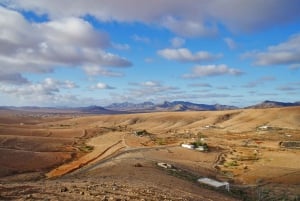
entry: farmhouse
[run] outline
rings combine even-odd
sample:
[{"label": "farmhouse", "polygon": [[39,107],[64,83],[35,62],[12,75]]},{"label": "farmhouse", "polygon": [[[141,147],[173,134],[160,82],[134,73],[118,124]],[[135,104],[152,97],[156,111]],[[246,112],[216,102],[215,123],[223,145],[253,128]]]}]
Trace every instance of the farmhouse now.
[{"label": "farmhouse", "polygon": [[221,182],[208,178],[201,178],[197,180],[200,183],[206,184],[207,185],[212,186],[216,188],[224,188],[228,191],[230,191],[230,187],[228,182]]},{"label": "farmhouse", "polygon": [[194,145],[190,144],[182,144],[180,145],[184,148],[190,149],[194,149],[195,148]]},{"label": "farmhouse", "polygon": [[195,143],[187,144],[181,144],[181,147],[189,149],[191,149],[199,151],[208,151],[208,147],[206,143],[198,142],[193,142]]}]

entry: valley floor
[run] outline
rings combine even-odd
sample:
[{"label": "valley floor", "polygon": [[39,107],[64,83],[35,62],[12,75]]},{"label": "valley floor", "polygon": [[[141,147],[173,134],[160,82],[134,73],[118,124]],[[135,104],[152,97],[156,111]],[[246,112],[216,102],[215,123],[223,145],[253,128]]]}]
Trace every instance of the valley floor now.
[{"label": "valley floor", "polygon": [[[77,116],[66,114],[50,114],[44,115],[28,113],[21,113],[8,111],[0,114],[0,200],[149,200],[298,200],[300,193],[300,151],[298,143],[300,139],[300,107],[288,108],[233,110],[209,112],[175,112],[119,115]],[[231,187],[231,192],[214,188],[197,183],[197,178],[206,177],[229,182]],[[201,142],[206,142],[209,148],[209,152],[201,152],[181,147],[182,143]],[[176,169],[166,170],[157,166],[158,162],[171,164]]]}]

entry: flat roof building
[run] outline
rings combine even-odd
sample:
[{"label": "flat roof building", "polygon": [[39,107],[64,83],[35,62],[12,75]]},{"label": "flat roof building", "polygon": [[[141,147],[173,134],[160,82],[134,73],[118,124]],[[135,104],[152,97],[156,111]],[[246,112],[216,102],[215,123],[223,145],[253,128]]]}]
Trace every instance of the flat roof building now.
[{"label": "flat roof building", "polygon": [[208,184],[206,185],[212,186],[218,188],[224,187],[228,192],[230,190],[229,183],[227,182],[221,182],[208,178],[201,178],[197,180],[199,183]]}]

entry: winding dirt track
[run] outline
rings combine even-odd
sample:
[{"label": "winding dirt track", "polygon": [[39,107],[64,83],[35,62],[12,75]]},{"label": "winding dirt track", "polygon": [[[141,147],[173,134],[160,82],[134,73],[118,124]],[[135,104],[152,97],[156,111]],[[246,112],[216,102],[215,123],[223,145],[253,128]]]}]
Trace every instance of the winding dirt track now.
[{"label": "winding dirt track", "polygon": [[87,164],[86,166],[79,169],[78,170],[71,173],[72,175],[89,172],[90,170],[94,170],[95,169],[99,166],[103,164],[111,161],[125,154],[131,153],[144,152],[142,151],[156,150],[167,149],[172,147],[176,147],[179,145],[169,145],[167,146],[163,146],[149,147],[135,148],[131,148],[124,150],[123,151],[119,150],[106,157],[101,160],[98,159],[96,162],[89,165]]},{"label": "winding dirt track", "polygon": [[[236,183],[248,187],[263,184],[269,188],[280,184],[279,189],[292,195],[298,195],[299,189],[300,168],[299,164],[299,150],[282,147],[278,145],[281,141],[300,141],[300,106],[291,108],[282,108],[255,110],[251,109],[247,110],[206,112],[182,112],[92,116],[86,116],[75,118],[66,117],[50,119],[26,119],[30,117],[17,118],[13,116],[7,120],[3,116],[0,125],[0,172],[3,176],[12,175],[19,178],[14,172],[20,169],[20,178],[25,178],[25,172],[44,172],[58,165],[63,164],[47,174],[48,178],[58,177],[56,181],[77,178],[81,179],[89,177],[94,180],[97,174],[100,179],[127,181],[130,176],[137,182],[144,180],[155,173],[160,177],[165,174],[158,172],[154,162],[159,161],[185,167],[202,175],[204,168],[215,171],[216,164],[221,178],[230,179]],[[183,149],[173,143],[188,142],[197,139],[199,133],[211,147],[217,148],[209,153],[201,153]],[[151,140],[148,136],[140,137],[128,134],[143,129],[155,136],[155,140]],[[84,145],[94,147],[93,151],[84,155],[80,152],[90,149]],[[149,184],[161,184],[154,179],[149,180]],[[166,177],[166,182],[174,183],[172,177]],[[174,144],[169,146],[155,146],[161,142],[165,144]],[[68,164],[67,162],[79,156],[83,156]],[[258,128],[266,126],[270,129],[264,130]],[[135,164],[141,164],[142,168],[136,168]],[[258,155],[257,159],[253,159],[254,154]],[[273,192],[277,193],[276,187]],[[140,171],[140,175],[135,174]],[[220,161],[221,157],[224,162]]]},{"label": "winding dirt track", "polygon": [[[93,162],[97,160],[101,160],[117,152],[125,147],[120,139],[122,134],[120,133],[110,133],[105,135],[96,137],[91,139],[86,145],[93,146],[94,150],[86,155],[78,159],[67,164],[64,164],[46,174],[47,178],[59,177],[68,173],[72,172]],[[107,137],[112,139],[108,142],[103,139],[107,138]]]}]

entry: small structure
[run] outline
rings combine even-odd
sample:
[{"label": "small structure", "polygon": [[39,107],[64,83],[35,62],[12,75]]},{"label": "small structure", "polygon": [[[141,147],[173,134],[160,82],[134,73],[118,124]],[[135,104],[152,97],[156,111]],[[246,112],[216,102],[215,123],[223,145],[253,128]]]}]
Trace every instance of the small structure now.
[{"label": "small structure", "polygon": [[206,125],[201,128],[203,129],[214,129],[218,127],[214,125],[213,125]]},{"label": "small structure", "polygon": [[180,145],[184,148],[190,149],[194,149],[196,147],[194,145],[190,144],[182,144]]},{"label": "small structure", "polygon": [[204,146],[197,146],[199,147],[195,148],[195,150],[200,151],[206,151]]},{"label": "small structure", "polygon": [[208,147],[206,143],[198,142],[193,142],[195,143],[187,144],[181,144],[181,147],[189,149],[192,149],[198,151],[202,151],[200,152],[204,151],[208,151]]},{"label": "small structure", "polygon": [[140,130],[136,131],[133,131],[133,134],[140,137],[147,135],[148,135],[148,132],[145,130]]},{"label": "small structure", "polygon": [[268,130],[270,127],[266,125],[264,125],[257,128],[260,130]]},{"label": "small structure", "polygon": [[161,163],[157,163],[158,166],[166,169],[170,169],[174,167],[170,164],[166,163],[159,162]]},{"label": "small structure", "polygon": [[285,148],[296,149],[300,149],[300,141],[283,141],[279,143],[280,147]]},{"label": "small structure", "polygon": [[226,189],[228,191],[230,191],[230,186],[228,182],[221,182],[208,178],[201,178],[197,180],[200,183],[206,184],[207,185],[212,186],[216,188],[222,188],[222,187]]}]

